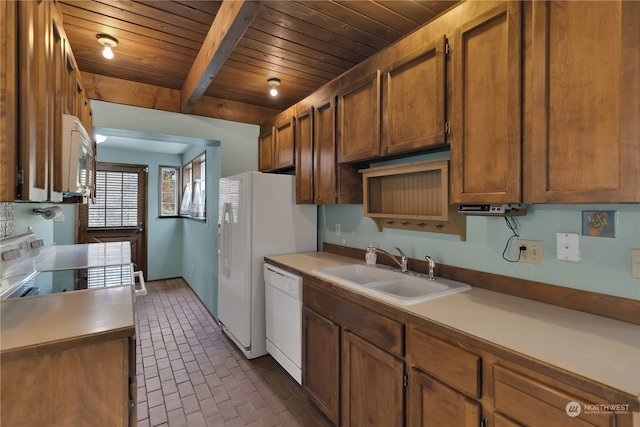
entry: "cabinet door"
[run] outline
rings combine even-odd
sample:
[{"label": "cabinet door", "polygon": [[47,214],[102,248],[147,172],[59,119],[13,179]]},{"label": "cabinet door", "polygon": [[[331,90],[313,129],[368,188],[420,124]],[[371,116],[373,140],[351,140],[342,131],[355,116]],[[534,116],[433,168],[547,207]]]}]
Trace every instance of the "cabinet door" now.
[{"label": "cabinet door", "polygon": [[290,168],[294,166],[294,140],[295,118],[292,116],[286,118],[286,120],[276,123],[273,128],[274,154],[274,169],[279,169]]},{"label": "cabinet door", "polygon": [[370,159],[380,155],[380,74],[379,70],[341,90],[338,96],[338,119],[339,123],[338,156],[338,162],[340,163]]},{"label": "cabinet door", "polygon": [[0,125],[0,185],[0,201],[14,201],[16,197],[16,175],[18,139],[17,126],[18,121],[17,88],[17,76],[18,78],[16,55],[18,43],[17,2],[3,1],[0,5],[0,20],[3,24],[0,28],[0,77]]},{"label": "cabinet door", "polygon": [[576,2],[568,1],[534,2],[532,6],[533,26],[531,46],[531,72],[532,78],[530,99],[532,119],[531,141],[529,146],[526,203],[611,203],[640,201],[640,47],[640,2],[618,0],[602,2]]},{"label": "cabinet door", "polygon": [[69,44],[67,44],[66,61],[67,82],[66,85],[67,92],[64,97],[65,101],[65,110],[67,114],[77,115],[76,83],[77,79],[77,73],[72,51]]},{"label": "cabinet door", "polygon": [[440,427],[445,426],[468,427],[476,427],[480,425],[481,417],[481,408],[480,404],[426,374],[414,368],[411,372],[409,382],[408,427]]},{"label": "cabinet door", "polygon": [[446,68],[445,53],[446,38],[442,37],[406,55],[392,64],[384,73],[385,88],[383,95],[384,102],[383,129],[386,153],[395,154],[417,150],[445,144],[445,110]]},{"label": "cabinet door", "polygon": [[521,201],[521,3],[508,1],[480,16],[475,17],[462,24],[455,32],[452,40],[453,82],[451,153],[452,177],[452,203],[517,203]]},{"label": "cabinet door", "polygon": [[349,331],[344,331],[342,337],[342,426],[402,426],[404,417],[404,388],[403,384],[404,362],[366,341]]},{"label": "cabinet door", "polygon": [[562,426],[585,427],[589,426],[608,427],[616,425],[616,415],[602,411],[588,411],[582,410],[587,403],[598,402],[593,396],[580,396],[569,390],[550,384],[551,379],[533,378],[495,364],[493,373],[494,385],[494,405],[495,409],[511,419],[524,425],[533,427]]},{"label": "cabinet door", "polygon": [[263,172],[270,171],[274,169],[274,153],[273,134],[273,130],[272,129],[262,134],[259,138],[259,170]]},{"label": "cabinet door", "polygon": [[67,88],[66,41],[61,20],[55,7],[51,7],[51,28],[51,53],[48,70],[50,81],[49,87],[51,91],[50,95],[53,102],[50,123],[52,133],[49,143],[50,154],[49,165],[49,200],[59,202],[63,200],[62,193],[63,189],[62,176],[63,151],[62,144],[62,116],[65,111],[65,100],[68,93]]},{"label": "cabinet door", "polygon": [[513,421],[508,418],[497,412],[494,412],[493,417],[493,427],[522,427],[521,425]]},{"label": "cabinet door", "polygon": [[314,200],[313,158],[313,108],[309,108],[305,110],[297,113],[297,120],[295,129],[296,175],[296,202],[299,204],[313,204]]},{"label": "cabinet door", "polygon": [[51,3],[42,1],[27,1],[18,3],[19,13],[19,85],[20,135],[20,169],[22,177],[18,193],[18,200],[43,201],[48,200],[49,148],[50,129],[48,125],[51,119],[49,110],[51,101],[47,96],[47,43],[50,32],[50,25],[48,25],[48,9]]},{"label": "cabinet door", "polygon": [[314,107],[314,199],[316,204],[332,204],[336,203],[337,194],[336,171],[335,117],[335,105],[334,96],[330,97],[320,102]]},{"label": "cabinet door", "polygon": [[338,425],[340,416],[340,326],[303,306],[302,314],[303,318],[302,357],[302,376],[303,386],[311,399],[334,424]]}]

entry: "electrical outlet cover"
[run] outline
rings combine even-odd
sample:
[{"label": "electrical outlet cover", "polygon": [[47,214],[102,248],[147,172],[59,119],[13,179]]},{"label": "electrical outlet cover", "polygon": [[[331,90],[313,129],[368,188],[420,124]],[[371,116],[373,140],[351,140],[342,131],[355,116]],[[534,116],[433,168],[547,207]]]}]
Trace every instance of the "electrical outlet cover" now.
[{"label": "electrical outlet cover", "polygon": [[562,260],[576,262],[581,261],[580,254],[580,239],[579,234],[573,233],[557,233],[557,259]]},{"label": "electrical outlet cover", "polygon": [[631,276],[634,278],[639,278],[640,280],[640,249],[632,249],[631,252],[631,261],[632,265],[631,272]]}]

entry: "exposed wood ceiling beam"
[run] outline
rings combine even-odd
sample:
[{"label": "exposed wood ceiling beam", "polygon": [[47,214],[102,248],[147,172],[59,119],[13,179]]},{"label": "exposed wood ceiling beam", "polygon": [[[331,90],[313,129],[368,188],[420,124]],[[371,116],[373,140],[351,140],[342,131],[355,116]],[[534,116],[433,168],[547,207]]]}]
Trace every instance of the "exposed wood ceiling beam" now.
[{"label": "exposed wood ceiling beam", "polygon": [[224,0],[212,24],[210,29],[181,89],[181,112],[187,114],[191,112],[199,98],[204,94],[208,87],[252,22],[263,2],[251,0]]},{"label": "exposed wood ceiling beam", "polygon": [[[180,91],[172,89],[89,73],[82,72],[82,82],[89,99],[173,112],[180,112]],[[232,121],[261,125],[270,124],[274,116],[278,114],[280,110],[274,109],[207,96],[202,96],[190,114]]]}]

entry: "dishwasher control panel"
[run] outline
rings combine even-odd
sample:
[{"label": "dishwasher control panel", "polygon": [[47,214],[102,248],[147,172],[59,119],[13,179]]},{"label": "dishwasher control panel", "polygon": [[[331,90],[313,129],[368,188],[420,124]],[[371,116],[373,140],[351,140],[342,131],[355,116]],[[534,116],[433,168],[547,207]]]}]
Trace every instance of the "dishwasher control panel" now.
[{"label": "dishwasher control panel", "polygon": [[297,298],[300,298],[301,292],[302,278],[279,268],[269,264],[265,264],[264,269],[265,283],[290,295]]}]

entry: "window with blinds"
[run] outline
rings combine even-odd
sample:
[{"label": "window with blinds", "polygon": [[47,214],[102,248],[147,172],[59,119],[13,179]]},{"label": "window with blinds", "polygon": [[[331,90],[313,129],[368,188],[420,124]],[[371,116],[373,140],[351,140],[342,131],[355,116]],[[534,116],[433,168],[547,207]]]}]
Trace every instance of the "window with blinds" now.
[{"label": "window with blinds", "polygon": [[117,227],[138,226],[138,174],[135,172],[103,171],[99,170],[96,175],[96,195],[95,204],[89,205],[89,210],[88,227]]}]

